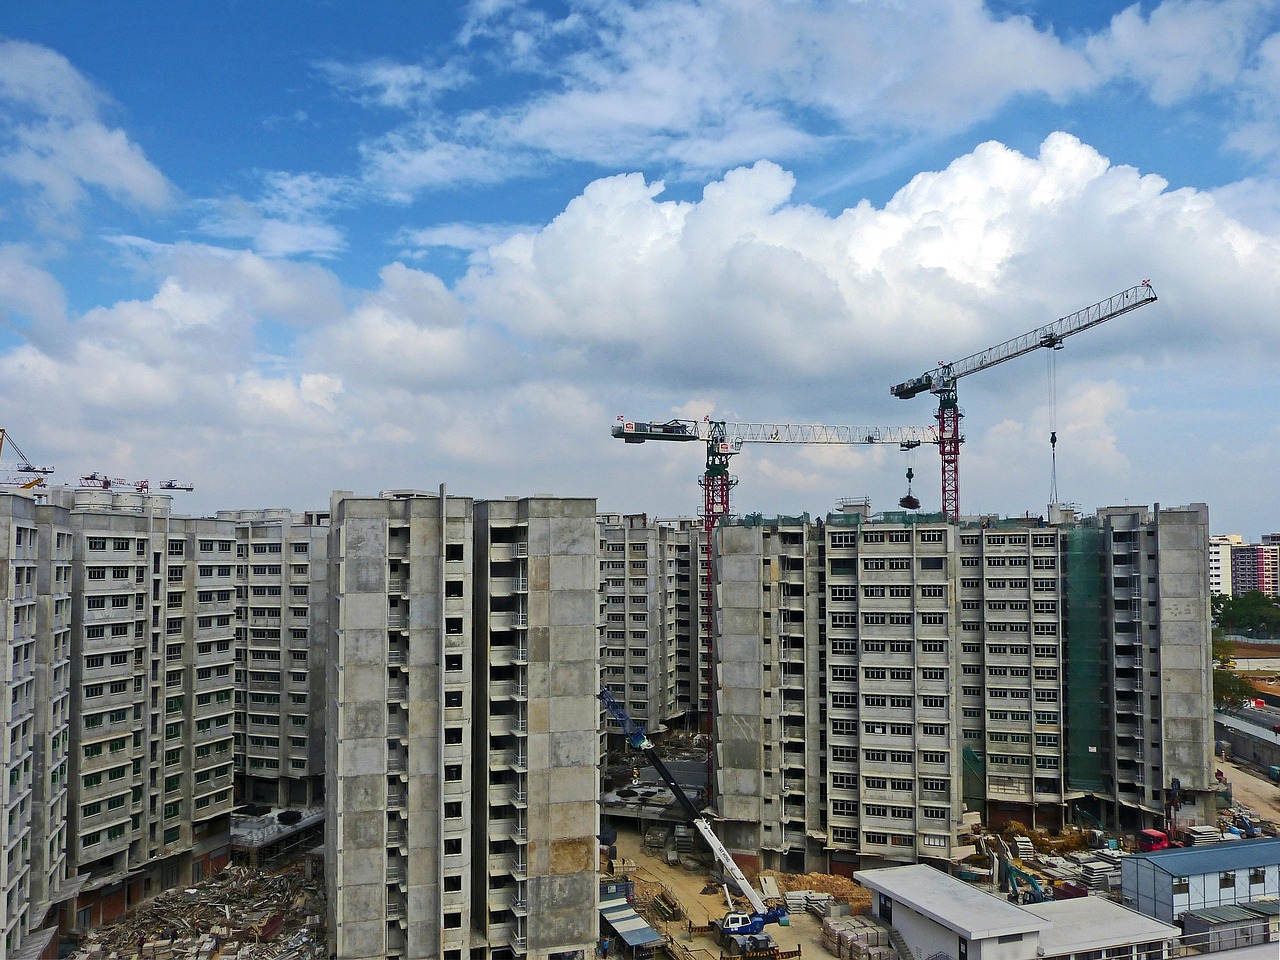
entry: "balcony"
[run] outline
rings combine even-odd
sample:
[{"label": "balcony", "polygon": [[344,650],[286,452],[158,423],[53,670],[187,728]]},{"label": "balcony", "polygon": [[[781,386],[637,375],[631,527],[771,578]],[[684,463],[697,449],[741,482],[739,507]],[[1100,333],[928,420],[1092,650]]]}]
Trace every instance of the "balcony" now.
[{"label": "balcony", "polygon": [[387,618],[387,623],[388,629],[397,630],[402,630],[407,629],[408,623],[408,618],[407,614],[398,612],[389,612]]},{"label": "balcony", "polygon": [[388,682],[386,699],[390,701],[408,702],[408,685],[406,681],[400,682]]},{"label": "balcony", "polygon": [[394,576],[396,577],[389,577],[387,583],[387,589],[388,593],[397,594],[403,594],[405,589],[406,581],[404,577]]},{"label": "balcony", "polygon": [[510,857],[507,864],[509,870],[512,875],[518,879],[523,880],[527,878],[527,863],[523,855]]},{"label": "balcony", "polygon": [[406,791],[400,790],[388,790],[386,800],[386,808],[393,810],[401,809],[405,806],[406,800]]},{"label": "balcony", "polygon": [[390,773],[401,774],[407,772],[407,761],[404,756],[397,754],[390,754],[387,760],[387,771]]}]

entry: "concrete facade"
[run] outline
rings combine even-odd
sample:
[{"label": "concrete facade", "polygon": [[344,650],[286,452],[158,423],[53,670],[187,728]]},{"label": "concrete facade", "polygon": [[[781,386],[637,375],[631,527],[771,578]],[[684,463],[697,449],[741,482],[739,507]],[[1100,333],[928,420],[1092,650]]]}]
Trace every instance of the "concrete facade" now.
[{"label": "concrete facade", "polygon": [[[599,538],[600,645],[602,661],[602,683],[625,705],[630,715],[652,733],[661,733],[663,726],[684,725],[697,711],[697,632],[699,607],[697,561],[699,527],[692,521],[651,520],[643,515],[602,515],[596,519]],[[614,735],[610,748],[620,746],[621,732],[614,723],[604,728]]]},{"label": "concrete facade", "polygon": [[72,540],[67,511],[38,504],[30,494],[0,493],[0,599],[4,600],[3,637],[4,703],[2,709],[6,735],[0,745],[0,800],[6,815],[0,826],[4,858],[0,863],[0,923],[4,932],[0,958],[40,949],[52,939],[57,905],[74,894],[76,884],[69,874],[67,852],[70,697]]},{"label": "concrete facade", "polygon": [[1076,805],[1125,829],[1205,817],[1211,769],[1209,610],[1207,587],[1207,509],[1195,505],[1171,510],[1107,509],[1083,521],[1066,512],[1053,521],[974,518],[953,526],[938,516],[907,514],[870,515],[857,507],[810,524],[807,518],[746,518],[717,531],[717,708],[715,742],[717,828],[735,855],[778,869],[847,872],[860,863],[958,860],[974,851],[961,839],[971,818],[1052,829],[1077,818]]},{"label": "concrete facade", "polygon": [[[68,510],[74,545],[71,676],[75,722],[70,725],[71,752],[69,855],[83,885],[76,899],[73,924],[82,928],[111,920],[134,903],[177,885],[197,881],[225,864],[233,795],[234,531],[231,525],[213,520],[173,517],[168,496],[93,490],[53,490],[49,501]],[[201,564],[201,554],[219,559]]]},{"label": "concrete facade", "polygon": [[594,501],[541,498],[479,502],[444,494],[403,491],[376,497],[332,496],[329,550],[331,634],[326,755],[327,846],[332,948],[342,958],[568,957],[587,950],[595,938],[598,726],[597,543]]},{"label": "concrete facade", "polygon": [[[310,807],[322,801],[324,785],[324,732],[326,659],[328,643],[327,565],[328,513],[294,513],[278,510],[219,511],[216,519],[233,524],[235,534],[236,673],[235,762],[238,798],[249,803],[283,807]],[[199,541],[197,559],[201,569],[217,561],[211,541]]]}]

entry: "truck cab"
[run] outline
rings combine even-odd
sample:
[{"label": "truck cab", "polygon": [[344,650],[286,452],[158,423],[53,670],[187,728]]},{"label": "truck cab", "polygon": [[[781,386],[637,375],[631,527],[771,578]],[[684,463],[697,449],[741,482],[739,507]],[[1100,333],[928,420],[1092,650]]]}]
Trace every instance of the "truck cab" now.
[{"label": "truck cab", "polygon": [[1138,849],[1142,852],[1150,852],[1165,849],[1170,847],[1169,837],[1161,831],[1153,829],[1146,829],[1139,832],[1137,836]]}]

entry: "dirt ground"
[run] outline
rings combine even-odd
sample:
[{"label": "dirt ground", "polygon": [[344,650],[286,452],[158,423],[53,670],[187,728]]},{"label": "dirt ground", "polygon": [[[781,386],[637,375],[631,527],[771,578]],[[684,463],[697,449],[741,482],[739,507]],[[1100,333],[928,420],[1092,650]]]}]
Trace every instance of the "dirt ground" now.
[{"label": "dirt ground", "polygon": [[1233,761],[1215,758],[1215,767],[1223,770],[1231,784],[1233,799],[1238,803],[1242,804],[1264,818],[1280,823],[1280,786],[1254,771]]},{"label": "dirt ground", "polygon": [[[692,871],[680,866],[670,866],[662,859],[645,855],[641,849],[641,839],[638,832],[620,826],[617,840],[618,858],[634,860],[638,866],[634,877],[642,889],[644,883],[658,883],[679,903],[688,919],[658,924],[658,929],[694,952],[700,960],[710,957],[720,958],[722,950],[709,935],[696,935],[691,938],[687,930],[689,920],[698,925],[705,925],[710,919],[721,917],[727,909],[723,893],[701,894],[702,889],[712,881],[707,870]],[[822,945],[820,920],[809,913],[792,915],[790,927],[771,925],[768,930],[783,951],[801,948],[806,956],[830,956]]]}]

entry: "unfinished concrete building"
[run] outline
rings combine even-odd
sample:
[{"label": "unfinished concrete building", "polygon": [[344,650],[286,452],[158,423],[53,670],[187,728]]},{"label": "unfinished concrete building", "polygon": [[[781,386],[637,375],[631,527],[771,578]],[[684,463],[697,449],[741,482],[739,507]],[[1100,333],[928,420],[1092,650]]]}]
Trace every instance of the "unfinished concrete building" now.
[{"label": "unfinished concrete building", "polygon": [[[694,521],[651,520],[644,515],[611,515],[598,516],[601,682],[621,701],[634,719],[656,734],[669,727],[684,727],[695,718],[697,627],[699,602],[696,585],[697,538],[700,531]],[[621,747],[621,730],[612,722],[601,728],[613,736],[609,748]]]},{"label": "unfinished concrete building", "polygon": [[543,497],[477,502],[441,492],[408,491],[363,498],[335,492],[331,505],[329,584],[333,643],[329,664],[326,839],[332,948],[342,958],[580,957],[595,939],[598,721],[597,568],[594,500]]},{"label": "unfinished concrete building", "polygon": [[902,513],[876,516],[856,507],[811,525],[806,518],[746,518],[717,531],[717,705],[714,761],[721,833],[732,850],[769,868],[848,871],[859,863],[958,860],[973,851],[963,840],[967,819],[1053,828],[1076,818],[1076,807],[1125,830],[1164,822],[1168,804],[1178,804],[1182,820],[1209,817],[1209,675],[1206,510],[1199,505],[1171,510],[1109,509],[1082,521],[1065,512],[1050,522],[980,518],[954,525],[937,516]]},{"label": "unfinished concrete building", "polygon": [[70,774],[68,734],[71,712],[72,538],[67,511],[37,503],[30,493],[0,492],[0,599],[5,600],[4,637],[4,739],[0,746],[0,767],[4,774],[0,795],[5,817],[0,822],[0,840],[5,855],[0,865],[0,926],[4,931],[2,956],[37,955],[47,948],[56,933],[57,906],[75,894],[77,885],[69,871],[67,857],[68,779]]},{"label": "unfinished concrete building", "polygon": [[[138,901],[176,885],[196,881],[225,863],[232,796],[232,762],[234,626],[234,531],[230,523],[170,516],[170,496],[94,490],[54,490],[49,502],[67,511],[74,544],[72,584],[72,693],[69,856],[83,886],[76,899],[73,925],[83,928],[110,920]],[[199,564],[200,553],[226,558],[221,563]]]},{"label": "unfinished concrete building", "polygon": [[[236,690],[235,766],[238,777],[238,797],[245,802],[273,807],[315,808],[323,802],[324,772],[325,659],[327,651],[327,513],[268,510],[219,511],[216,518],[232,524],[235,532]],[[220,559],[208,553],[213,543],[202,540],[198,545],[201,568]],[[217,544],[221,559],[227,561],[222,541]]]}]

